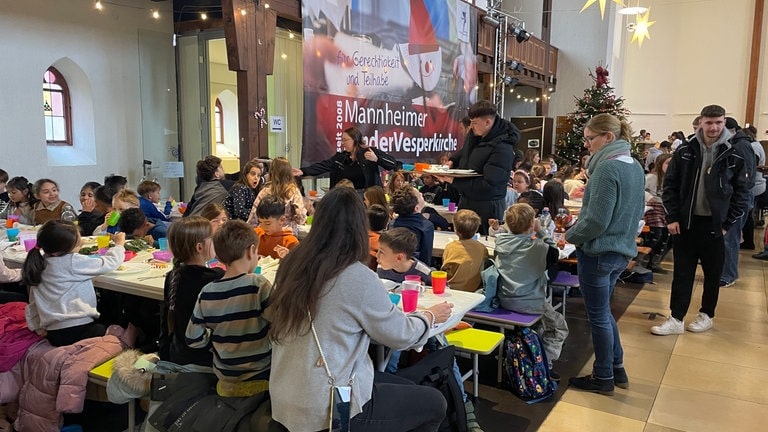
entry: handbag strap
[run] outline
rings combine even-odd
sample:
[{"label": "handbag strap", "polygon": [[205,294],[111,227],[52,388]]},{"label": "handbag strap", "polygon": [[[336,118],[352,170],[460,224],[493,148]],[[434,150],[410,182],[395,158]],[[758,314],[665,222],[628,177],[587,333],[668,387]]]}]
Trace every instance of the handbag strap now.
[{"label": "handbag strap", "polygon": [[311,329],[313,334],[316,345],[320,353],[327,375],[329,379],[329,383],[331,386],[335,385],[335,380],[332,375],[329,368],[328,363],[321,347],[317,333],[312,320],[311,312],[308,311],[308,314],[310,322]]}]

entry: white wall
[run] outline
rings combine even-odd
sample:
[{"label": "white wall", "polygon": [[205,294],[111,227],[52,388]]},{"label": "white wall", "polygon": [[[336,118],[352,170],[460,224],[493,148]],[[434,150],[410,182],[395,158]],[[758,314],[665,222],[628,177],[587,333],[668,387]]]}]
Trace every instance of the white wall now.
[{"label": "white wall", "polygon": [[[632,34],[625,31],[624,56],[624,95],[627,99],[627,106],[631,111],[635,129],[646,128],[655,140],[664,140],[672,130],[683,130],[686,134],[691,132],[690,123],[704,105],[719,104],[743,126],[746,102],[754,0],[712,0],[705,2],[675,2],[667,0],[648,0],[642,4],[651,7],[650,19],[657,21],[650,29],[651,39],[644,42],[641,49],[636,44],[626,45]],[[759,84],[757,102],[762,118],[758,124],[758,131],[765,131],[767,106],[764,86]],[[768,25],[763,22],[763,47],[768,34]],[[763,64],[766,55],[763,48]]]},{"label": "white wall", "polygon": [[[141,165],[144,158],[141,87],[141,71],[155,71],[173,77],[174,60],[170,49],[165,56],[143,56],[157,41],[151,36],[140,41],[141,31],[163,35],[170,47],[172,32],[170,2],[159,3],[146,0],[112,0],[132,7],[121,7],[105,3],[103,12],[96,11],[91,0],[26,0],[22,2],[3,1],[0,5],[0,56],[5,60],[0,72],[0,95],[4,113],[0,118],[2,162],[0,166],[12,176],[22,175],[33,181],[42,177],[50,177],[59,182],[63,199],[77,204],[80,187],[87,181],[103,181],[104,176],[111,173],[126,175],[134,187],[142,175]],[[64,161],[73,166],[60,166],[61,160],[52,160],[46,146],[41,107],[41,88],[43,71],[56,62],[69,62],[82,73],[77,81],[87,88],[83,94],[91,93],[92,110],[75,109],[83,118],[75,119],[80,137],[93,143],[91,149],[84,147],[89,157]],[[153,103],[157,113],[162,112],[162,127],[176,131],[175,117],[167,113],[175,113],[175,82],[162,90],[173,90],[173,97],[158,98]],[[159,8],[162,14],[158,21],[150,17],[150,8]],[[164,138],[158,146],[167,147]]]},{"label": "white wall", "polygon": [[[709,0],[705,2],[680,2],[676,0],[646,0],[642,5],[651,7],[650,21],[657,21],[650,29],[651,40],[646,39],[641,47],[630,42],[632,35],[625,27],[636,18],[617,15],[614,2],[606,2],[605,20],[601,20],[597,3],[579,14],[585,0],[557,0],[553,5],[552,44],[559,49],[557,91],[551,97],[550,116],[566,115],[575,108],[574,97],[581,97],[592,82],[587,73],[600,64],[608,67],[610,82],[618,94],[626,99],[625,106],[633,112],[630,118],[634,130],[647,129],[655,140],[663,140],[673,129],[690,133],[690,122],[707,104],[720,104],[743,125],[745,111],[754,0]],[[768,93],[762,68],[758,82],[756,125],[762,139],[768,126]],[[764,16],[762,51],[765,65],[768,27]],[[529,0],[516,0],[526,6]]]}]

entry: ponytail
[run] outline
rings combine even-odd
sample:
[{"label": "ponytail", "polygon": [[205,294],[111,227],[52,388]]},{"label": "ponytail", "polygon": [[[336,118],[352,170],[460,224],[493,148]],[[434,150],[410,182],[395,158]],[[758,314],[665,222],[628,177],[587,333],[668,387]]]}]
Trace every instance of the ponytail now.
[{"label": "ponytail", "polygon": [[42,272],[46,269],[47,265],[46,261],[38,247],[35,247],[28,252],[27,257],[23,265],[22,272],[22,281],[27,287],[31,287],[39,285],[42,279]]},{"label": "ponytail", "polygon": [[621,120],[620,138],[628,142],[632,142],[632,131],[631,127],[627,121],[625,120]]}]

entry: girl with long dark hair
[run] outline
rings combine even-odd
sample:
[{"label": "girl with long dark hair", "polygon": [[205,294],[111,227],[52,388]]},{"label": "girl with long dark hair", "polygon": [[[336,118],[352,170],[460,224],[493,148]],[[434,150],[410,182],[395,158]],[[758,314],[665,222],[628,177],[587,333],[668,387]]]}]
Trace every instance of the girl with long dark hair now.
[{"label": "girl with long dark hair", "polygon": [[312,229],[307,237],[282,260],[275,281],[275,288],[270,297],[270,335],[273,345],[270,385],[273,418],[292,431],[315,431],[327,428],[330,403],[329,371],[337,384],[351,387],[350,430],[381,431],[405,430],[436,431],[445,413],[445,400],[434,388],[404,383],[392,383],[397,377],[374,374],[373,364],[367,352],[371,338],[397,351],[426,344],[431,324],[443,322],[449,317],[452,304],[441,303],[421,312],[404,314],[391,302],[380,280],[366,265],[369,249],[365,208],[357,193],[349,188],[336,188],[327,193],[317,206]]}]

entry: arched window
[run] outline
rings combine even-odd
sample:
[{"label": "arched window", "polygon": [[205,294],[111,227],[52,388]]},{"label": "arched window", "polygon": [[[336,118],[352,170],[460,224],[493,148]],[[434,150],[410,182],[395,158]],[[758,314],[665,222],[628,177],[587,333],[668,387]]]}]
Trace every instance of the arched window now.
[{"label": "arched window", "polygon": [[222,105],[218,97],[215,102],[215,139],[216,144],[224,144],[224,130],[223,109]]},{"label": "arched window", "polygon": [[51,67],[44,73],[43,82],[43,95],[44,103],[43,107],[45,124],[46,140],[48,145],[72,145],[71,110],[69,89],[65,79],[56,68]]}]

